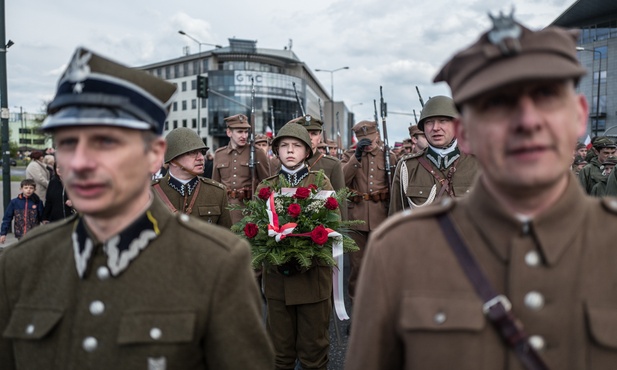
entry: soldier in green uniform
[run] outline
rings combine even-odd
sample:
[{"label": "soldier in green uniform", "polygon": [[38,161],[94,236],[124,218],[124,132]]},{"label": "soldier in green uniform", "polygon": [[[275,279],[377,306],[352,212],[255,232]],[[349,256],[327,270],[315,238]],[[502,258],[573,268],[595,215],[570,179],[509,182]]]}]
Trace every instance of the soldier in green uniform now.
[{"label": "soldier in green uniform", "polygon": [[[577,56],[578,31],[552,27],[533,31],[516,22],[511,14],[493,17],[494,26],[473,44],[454,55],[438,74],[434,82],[447,81],[461,116],[454,123],[461,150],[474,154],[480,166],[479,177],[470,194],[462,198],[443,198],[439,204],[416,210],[402,212],[388,219],[370,240],[353,314],[355,321],[346,358],[346,369],[380,370],[415,369],[499,370],[530,369],[586,370],[614,369],[617,362],[617,307],[616,230],[609,226],[617,222],[617,202],[612,198],[588,198],[569,168],[575,143],[586,130],[589,108],[585,97],[577,92],[576,84],[586,72]],[[496,329],[503,322],[514,323],[506,328]],[[470,267],[474,259],[478,268]],[[445,227],[449,220],[453,227]]]},{"label": "soldier in green uniform", "polygon": [[[329,325],[332,308],[332,268],[316,261],[316,265],[301,273],[292,263],[275,268],[266,266],[263,271],[264,291],[267,301],[267,329],[276,349],[276,370],[293,370],[298,359],[303,369],[327,369],[329,346]],[[304,127],[293,122],[289,122],[278,131],[272,143],[274,153],[281,159],[280,173],[267,179],[268,183],[277,184],[280,176],[284,176],[292,187],[305,187],[316,182],[316,172],[310,170],[306,163],[313,155],[311,140],[307,131]],[[333,190],[327,176],[322,190]],[[258,186],[258,190],[266,186],[264,181]]]},{"label": "soldier in green uniform", "polygon": [[425,151],[407,155],[400,160],[395,171],[392,184],[392,195],[390,199],[389,215],[393,214],[404,209],[421,207],[429,204],[445,196],[458,197],[468,194],[475,179],[477,170],[477,164],[474,157],[460,151],[454,133],[454,120],[458,114],[451,98],[444,96],[435,96],[427,101],[421,113],[417,128],[425,133],[428,146]]},{"label": "soldier in green uniform", "polygon": [[603,179],[602,170],[602,163],[610,156],[615,155],[617,149],[617,145],[613,140],[608,137],[598,137],[593,143],[592,151],[597,155],[588,161],[590,162],[579,172],[579,179],[583,187],[588,194],[590,194],[594,186]]},{"label": "soldier in green uniform", "polygon": [[156,193],[172,212],[179,212],[198,217],[204,221],[228,228],[232,225],[228,205],[226,188],[222,184],[200,176],[203,172],[204,162],[204,156],[208,150],[203,141],[192,129],[182,127],[172,130],[166,137],[167,147],[164,159],[169,166],[167,175],[163,178],[153,181],[152,185]]},{"label": "soldier in green uniform", "polygon": [[[341,161],[337,158],[333,156],[321,153],[318,148],[322,140],[323,123],[318,119],[309,115],[305,116],[296,118],[287,123],[291,122],[302,125],[309,133],[311,141],[312,155],[307,161],[310,171],[316,171],[323,170],[330,181],[335,192],[346,187]],[[347,220],[347,208],[345,203],[340,206],[343,220]]]},{"label": "soldier in green uniform", "polygon": [[423,152],[429,145],[424,134],[424,132],[419,129],[417,125],[413,125],[408,127],[410,137],[412,142],[413,146],[411,153],[413,154]]},{"label": "soldier in green uniform", "polygon": [[59,82],[56,96],[51,102],[42,129],[53,134],[58,165],[62,170],[64,184],[78,214],[64,220],[39,227],[20,242],[7,248],[0,257],[0,365],[3,370],[48,369],[52,370],[217,369],[272,369],[274,364],[273,352],[261,319],[261,302],[250,265],[251,258],[248,244],[223,228],[211,225],[182,213],[173,214],[150,188],[151,177],[163,161],[166,145],[161,135],[176,86],[146,73],[120,65],[83,48],[78,48]]},{"label": "soldier in green uniform", "polygon": [[609,156],[602,164],[602,172],[603,178],[599,179],[599,180],[594,186],[592,190],[590,195],[598,197],[602,197],[607,195],[606,192],[608,179],[613,171],[615,166],[617,163],[617,156]]}]

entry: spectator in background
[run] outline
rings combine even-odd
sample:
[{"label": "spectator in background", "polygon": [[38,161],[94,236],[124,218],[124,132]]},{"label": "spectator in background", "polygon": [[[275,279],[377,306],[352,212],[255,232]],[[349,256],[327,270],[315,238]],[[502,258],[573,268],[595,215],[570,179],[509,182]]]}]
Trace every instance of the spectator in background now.
[{"label": "spectator in background", "polygon": [[578,176],[580,172],[588,163],[584,158],[577,154],[574,158],[573,163],[571,167],[573,173],[577,176]]},{"label": "spectator in background", "polygon": [[212,177],[213,168],[213,164],[214,158],[211,151],[208,151],[204,159],[204,164],[203,177],[211,179]]},{"label": "spectator in background", "polygon": [[12,221],[14,220],[14,235],[19,240],[30,230],[41,223],[43,208],[43,204],[39,197],[35,194],[36,184],[34,180],[30,179],[25,179],[21,181],[20,187],[21,193],[15,198],[11,200],[6,210],[2,221],[0,233],[0,243],[4,244]]},{"label": "spectator in background", "polygon": [[48,154],[43,157],[43,162],[46,166],[46,170],[47,169],[50,175],[50,180],[51,182],[51,178],[55,175],[55,169],[54,171],[55,163],[55,159],[54,155]]},{"label": "spectator in background", "polygon": [[30,155],[31,161],[26,168],[26,179],[34,179],[36,186],[35,191],[38,196],[41,200],[46,199],[46,194],[49,183],[51,177],[46,165],[43,161],[43,152],[36,150],[38,151],[33,151]]},{"label": "spectator in background", "polygon": [[71,200],[69,199],[62,181],[60,169],[54,164],[54,174],[50,180],[45,202],[42,221],[44,224],[63,219],[72,215],[75,211],[72,206]]}]

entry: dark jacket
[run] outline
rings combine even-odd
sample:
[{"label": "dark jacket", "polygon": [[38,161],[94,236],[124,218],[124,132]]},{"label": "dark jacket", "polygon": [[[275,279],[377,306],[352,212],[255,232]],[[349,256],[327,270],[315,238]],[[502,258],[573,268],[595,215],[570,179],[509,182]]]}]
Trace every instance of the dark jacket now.
[{"label": "dark jacket", "polygon": [[14,234],[17,239],[19,239],[24,236],[27,232],[35,226],[39,225],[42,220],[43,210],[43,204],[38,195],[34,194],[30,197],[25,197],[21,192],[17,197],[11,200],[5,212],[1,227],[0,235],[7,235],[12,221],[14,218]]},{"label": "dark jacket", "polygon": [[74,213],[73,208],[66,205],[68,198],[62,182],[58,176],[53,176],[50,181],[46,196],[45,207],[44,205],[42,220],[52,222],[68,217]]}]

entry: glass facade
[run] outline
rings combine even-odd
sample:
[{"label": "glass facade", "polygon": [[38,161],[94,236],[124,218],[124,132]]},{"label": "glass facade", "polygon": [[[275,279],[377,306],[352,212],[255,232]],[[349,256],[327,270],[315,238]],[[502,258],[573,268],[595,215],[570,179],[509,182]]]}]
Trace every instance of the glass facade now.
[{"label": "glass facade", "polygon": [[[258,114],[255,118],[255,128],[257,133],[265,132],[267,126],[274,122],[274,130],[276,131],[293,118],[302,114],[295,98],[293,83],[295,83],[299,96],[305,96],[306,85],[300,78],[283,74],[270,72],[262,70],[272,70],[271,65],[265,65],[257,70],[246,70],[229,68],[215,71],[209,71],[209,84],[210,92],[208,100],[208,116],[210,124],[208,128],[209,135],[226,137],[224,118],[236,114],[244,114],[250,117],[251,109],[251,100],[252,81],[254,81],[255,95],[255,110]],[[250,62],[229,62],[230,66],[237,67],[247,66],[258,67],[260,63]],[[307,103],[303,101],[303,105]]]}]

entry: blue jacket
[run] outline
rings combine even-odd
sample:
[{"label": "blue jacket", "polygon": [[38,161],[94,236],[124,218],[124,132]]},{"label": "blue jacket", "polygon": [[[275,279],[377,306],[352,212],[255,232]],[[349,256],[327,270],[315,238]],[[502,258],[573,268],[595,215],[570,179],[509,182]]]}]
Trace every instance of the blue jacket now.
[{"label": "blue jacket", "polygon": [[17,239],[21,238],[31,229],[35,226],[39,225],[42,220],[43,210],[43,204],[39,197],[35,194],[28,198],[21,193],[17,197],[11,200],[5,212],[2,222],[0,233],[0,235],[5,235],[8,233],[11,222],[14,217],[14,234]]}]

